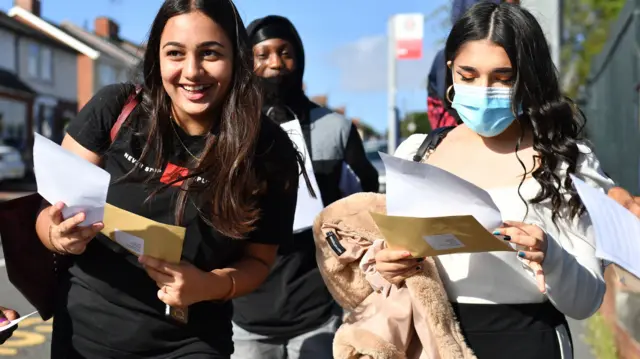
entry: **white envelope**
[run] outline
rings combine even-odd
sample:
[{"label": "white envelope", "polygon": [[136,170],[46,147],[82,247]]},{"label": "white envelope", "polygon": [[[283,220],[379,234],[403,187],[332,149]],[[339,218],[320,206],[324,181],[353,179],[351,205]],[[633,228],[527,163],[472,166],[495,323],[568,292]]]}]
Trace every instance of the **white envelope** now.
[{"label": "white envelope", "polygon": [[79,156],[65,149],[39,134],[35,133],[35,137],[33,154],[34,168],[38,193],[50,203],[64,202],[66,206],[63,212],[63,217],[68,218],[80,212],[85,212],[85,220],[79,225],[87,226],[103,220],[107,194],[111,177],[109,173]]},{"label": "white envelope", "polygon": [[386,186],[387,215],[393,216],[416,217],[427,218],[472,215],[485,228],[491,232],[502,225],[502,215],[488,192],[444,170],[428,164],[406,160],[383,153],[379,153],[385,166]]},{"label": "white envelope", "polygon": [[575,187],[591,219],[595,231],[596,257],[615,263],[637,277],[640,278],[640,234],[640,220],[632,213],[601,191],[590,186],[573,175],[571,176]]},{"label": "white envelope", "polygon": [[301,172],[299,183],[298,193],[293,230],[295,233],[311,227],[317,215],[323,210],[324,206],[321,198],[321,194],[314,174],[310,155],[304,139],[300,123],[297,119],[281,124],[281,126],[289,136],[296,148],[304,158],[304,169],[310,181],[313,190],[317,198],[313,198],[310,194],[305,180]]}]

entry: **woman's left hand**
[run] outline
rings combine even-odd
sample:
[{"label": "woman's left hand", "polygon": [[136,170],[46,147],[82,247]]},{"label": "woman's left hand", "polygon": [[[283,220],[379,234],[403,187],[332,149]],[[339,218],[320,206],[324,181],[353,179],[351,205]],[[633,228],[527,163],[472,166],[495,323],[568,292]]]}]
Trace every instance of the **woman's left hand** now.
[{"label": "woman's left hand", "polygon": [[215,297],[211,297],[215,288],[227,288],[230,284],[222,282],[225,278],[210,272],[206,272],[201,270],[189,263],[184,261],[179,264],[173,264],[155,258],[144,256],[140,256],[139,260],[148,274],[156,283],[159,289],[158,294],[158,298],[163,302],[173,307],[185,307],[198,302],[216,299]]},{"label": "woman's left hand", "polygon": [[495,231],[494,234],[504,236],[505,240],[525,248],[525,250],[520,250],[516,253],[520,258],[524,259],[531,269],[535,272],[538,288],[542,293],[546,292],[546,286],[542,266],[548,246],[546,233],[539,226],[513,221],[505,221],[503,226]]}]

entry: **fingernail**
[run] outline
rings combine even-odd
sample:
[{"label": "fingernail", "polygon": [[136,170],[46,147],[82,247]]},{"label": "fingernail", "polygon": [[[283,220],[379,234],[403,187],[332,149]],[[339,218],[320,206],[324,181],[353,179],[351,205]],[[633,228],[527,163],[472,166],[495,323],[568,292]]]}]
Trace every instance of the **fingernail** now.
[{"label": "fingernail", "polygon": [[0,318],[0,324],[7,322],[8,322],[8,319],[4,318]]},{"label": "fingernail", "polygon": [[418,258],[417,257],[416,262],[420,263],[420,262],[424,261],[424,258]]},{"label": "fingernail", "polygon": [[411,256],[411,253],[409,252],[404,252],[404,254],[402,254],[406,257]]},{"label": "fingernail", "polygon": [[506,241],[510,241],[511,239],[511,237],[506,235],[502,238]]},{"label": "fingernail", "polygon": [[500,232],[496,230],[496,231],[493,232],[493,235],[500,235]]},{"label": "fingernail", "polygon": [[418,271],[419,271],[423,268],[421,266],[417,266],[416,269]]},{"label": "fingernail", "polygon": [[525,256],[525,253],[521,251],[519,253],[518,251],[518,256],[522,258],[526,257]]}]

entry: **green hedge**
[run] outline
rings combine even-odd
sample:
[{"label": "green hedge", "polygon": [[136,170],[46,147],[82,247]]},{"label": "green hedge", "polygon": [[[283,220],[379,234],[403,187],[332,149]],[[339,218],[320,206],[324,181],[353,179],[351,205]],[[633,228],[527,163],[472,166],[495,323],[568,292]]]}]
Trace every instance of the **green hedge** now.
[{"label": "green hedge", "polygon": [[586,341],[591,346],[591,350],[594,356],[599,359],[618,359],[617,349],[615,342],[615,337],[614,333],[602,315],[598,312],[587,321],[587,326]]}]

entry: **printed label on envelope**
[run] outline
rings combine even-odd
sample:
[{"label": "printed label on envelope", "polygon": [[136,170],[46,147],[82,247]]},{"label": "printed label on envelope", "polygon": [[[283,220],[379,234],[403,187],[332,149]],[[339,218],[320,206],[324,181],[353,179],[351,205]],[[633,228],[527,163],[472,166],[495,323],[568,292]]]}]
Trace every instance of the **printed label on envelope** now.
[{"label": "printed label on envelope", "polygon": [[464,244],[459,240],[458,240],[456,236],[452,234],[441,234],[443,235],[438,235],[424,236],[425,241],[435,250],[447,250],[459,248],[463,248]]},{"label": "printed label on envelope", "polygon": [[467,253],[501,251],[515,251],[512,247],[502,239],[498,238],[488,231],[472,215],[462,216],[453,216],[430,218],[391,216],[379,213],[369,212],[384,238],[389,248],[409,251],[413,257],[428,257],[456,253]]},{"label": "printed label on envelope", "polygon": [[126,249],[139,256],[144,254],[144,240],[125,232],[121,231],[116,228],[115,231],[115,241]]},{"label": "printed label on envelope", "polygon": [[111,240],[122,246],[132,253],[152,257],[166,261],[170,263],[179,263],[181,259],[182,251],[186,228],[157,222],[131,212],[122,209],[107,203],[105,207],[104,216],[104,228],[100,231]]}]

